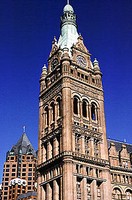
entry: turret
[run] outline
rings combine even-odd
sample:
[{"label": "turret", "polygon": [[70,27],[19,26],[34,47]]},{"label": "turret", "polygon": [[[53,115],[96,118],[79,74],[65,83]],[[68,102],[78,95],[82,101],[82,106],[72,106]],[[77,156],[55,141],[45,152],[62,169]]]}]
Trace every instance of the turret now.
[{"label": "turret", "polygon": [[45,64],[43,65],[45,66],[43,66],[40,80],[40,91],[41,91],[45,88],[46,84],[45,82],[45,78],[47,74],[47,68]]},{"label": "turret", "polygon": [[77,31],[76,16],[73,9],[71,5],[67,4],[64,8],[63,10],[63,14],[61,18],[61,34],[59,38],[58,44],[60,47],[62,49],[66,47],[70,50],[70,49],[73,45],[74,44],[77,42],[77,39],[79,36]]}]

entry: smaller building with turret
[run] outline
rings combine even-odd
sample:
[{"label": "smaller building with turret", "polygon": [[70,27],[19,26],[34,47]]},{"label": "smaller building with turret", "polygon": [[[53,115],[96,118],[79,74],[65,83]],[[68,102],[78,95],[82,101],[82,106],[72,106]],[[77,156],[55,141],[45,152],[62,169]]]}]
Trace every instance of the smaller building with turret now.
[{"label": "smaller building with turret", "polygon": [[36,178],[36,165],[37,157],[36,152],[33,147],[24,130],[24,132],[21,137],[15,145],[8,151],[6,156],[6,160],[4,164],[3,172],[2,187],[2,200],[17,200],[17,199],[20,194],[24,194],[28,192],[32,192],[36,190],[35,186]]}]

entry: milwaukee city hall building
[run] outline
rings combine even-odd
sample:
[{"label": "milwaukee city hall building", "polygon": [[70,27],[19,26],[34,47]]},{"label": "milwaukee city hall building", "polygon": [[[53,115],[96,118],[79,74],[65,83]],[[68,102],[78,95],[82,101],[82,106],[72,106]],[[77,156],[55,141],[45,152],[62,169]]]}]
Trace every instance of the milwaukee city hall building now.
[{"label": "milwaukee city hall building", "polygon": [[77,30],[76,17],[72,6],[67,3],[63,10],[63,14],[61,18],[61,33],[58,41],[54,38],[51,51],[48,60],[48,67],[44,66],[42,72],[40,80],[39,124],[39,137],[38,160],[38,200],[112,200],[117,199],[128,200],[132,200],[132,145],[112,140],[106,138],[106,131],[104,107],[104,94],[102,84],[102,74],[97,60],[96,58],[92,64],[91,59],[91,55],[88,50],[84,45],[82,36],[78,34]]}]

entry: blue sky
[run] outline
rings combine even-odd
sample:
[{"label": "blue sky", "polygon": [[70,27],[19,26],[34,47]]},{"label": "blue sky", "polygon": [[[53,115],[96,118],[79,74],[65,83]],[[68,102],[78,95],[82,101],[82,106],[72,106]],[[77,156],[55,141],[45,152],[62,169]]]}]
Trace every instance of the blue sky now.
[{"label": "blue sky", "polygon": [[[39,86],[39,80],[43,64],[46,63],[51,49],[51,44],[54,36],[59,37],[60,33],[60,17],[67,0],[1,0],[0,13],[0,99],[0,130],[1,134],[0,141],[0,181],[2,177],[2,171],[7,151],[18,141],[22,134],[22,127],[26,125],[26,132],[35,149],[37,149],[38,139],[38,108]],[[73,7],[77,16],[78,32],[82,34],[86,46],[92,55],[92,61],[95,57],[98,59],[103,75],[103,81],[105,97],[105,108],[107,131],[107,137],[123,141],[125,138],[128,143],[132,143],[131,131],[132,109],[132,80],[131,76],[132,70],[132,12],[132,0],[82,0],[71,0],[70,3]]]}]

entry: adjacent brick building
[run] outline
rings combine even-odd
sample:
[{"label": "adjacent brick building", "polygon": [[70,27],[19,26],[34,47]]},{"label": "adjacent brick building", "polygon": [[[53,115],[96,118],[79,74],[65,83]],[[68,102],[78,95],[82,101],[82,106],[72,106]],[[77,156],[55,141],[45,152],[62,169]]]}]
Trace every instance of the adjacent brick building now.
[{"label": "adjacent brick building", "polygon": [[62,17],[61,18],[61,33],[58,41],[54,38],[51,51],[48,60],[48,67],[44,66],[42,72],[40,80],[40,92],[39,115],[39,136],[38,159],[38,200],[110,200],[119,199],[128,200],[132,199],[132,145],[129,145],[110,140],[107,140],[106,133],[104,106],[104,94],[102,84],[102,73],[96,58],[92,63],[91,58],[91,54],[84,44],[82,36],[77,33],[76,16],[72,7],[68,3],[64,8]]},{"label": "adjacent brick building", "polygon": [[26,133],[23,133],[21,138],[20,139],[17,143],[17,144],[13,146],[11,150],[7,152],[6,161],[4,164],[3,174],[2,185],[2,200],[16,200],[19,194],[27,193],[27,192],[36,190],[35,186],[36,178],[36,162],[37,160],[36,153],[27,136]]},{"label": "adjacent brick building", "polygon": [[24,194],[19,195],[17,199],[18,200],[37,200],[37,192],[33,191],[34,192],[28,192]]}]

